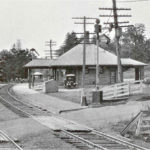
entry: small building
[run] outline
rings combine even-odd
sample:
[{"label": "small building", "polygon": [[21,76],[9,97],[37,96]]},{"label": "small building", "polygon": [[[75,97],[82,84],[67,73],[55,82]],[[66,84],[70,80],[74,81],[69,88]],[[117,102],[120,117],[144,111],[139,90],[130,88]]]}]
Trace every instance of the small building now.
[{"label": "small building", "polygon": [[50,67],[50,63],[51,64],[53,60],[47,59],[33,59],[33,60],[26,64],[25,67],[26,68],[28,69],[28,74],[32,75],[36,75],[37,73],[42,75],[44,79],[45,78],[48,78],[52,76],[53,75],[52,70]]},{"label": "small building", "polygon": [[[33,59],[33,60],[26,64],[25,67],[26,68],[28,69],[28,79],[30,84],[31,84],[32,81],[32,84],[34,80],[35,82],[35,77],[39,76],[38,77],[38,81],[45,81],[49,79],[53,78],[52,68],[50,68],[50,64],[52,63],[52,60],[48,59]],[[32,85],[28,85],[30,86]]]},{"label": "small building", "polygon": [[[34,60],[25,65],[29,70],[29,72],[33,72],[38,71],[42,73],[45,77],[50,75],[51,76],[61,85],[65,82],[64,81],[66,74],[75,74],[76,76],[77,83],[80,85],[81,84],[82,76],[83,53],[83,45],[81,44],[76,46],[67,52],[60,56],[57,60],[41,59]],[[116,83],[118,78],[117,75],[117,57],[116,55],[101,48],[99,48],[99,84],[111,84]],[[96,70],[97,46],[93,44],[89,44],[91,45],[86,45],[86,65],[85,84],[90,85],[91,85],[95,84],[96,80]],[[135,80],[144,79],[144,66],[147,65],[143,63],[129,58],[123,58],[121,59],[123,70],[124,71],[130,68],[134,68],[135,70]]]}]

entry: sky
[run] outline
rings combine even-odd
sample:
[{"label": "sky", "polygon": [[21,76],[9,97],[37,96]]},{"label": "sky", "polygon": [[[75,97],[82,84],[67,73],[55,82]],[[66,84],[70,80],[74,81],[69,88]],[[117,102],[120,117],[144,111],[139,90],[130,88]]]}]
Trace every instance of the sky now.
[{"label": "sky", "polygon": [[[27,49],[35,48],[42,57],[46,55],[44,51],[49,49],[49,47],[45,46],[45,41],[49,41],[51,39],[57,43],[57,47],[53,47],[54,50],[59,48],[63,43],[66,33],[74,31],[77,32],[83,32],[83,25],[74,24],[74,22],[82,22],[82,20],[73,20],[72,17],[84,17],[82,16],[98,18],[101,20],[101,24],[104,28],[103,22],[108,20],[108,18],[100,18],[99,15],[102,14],[110,14],[110,11],[105,11],[97,9],[100,7],[112,7],[112,0],[0,0],[0,50],[5,49],[10,49],[15,42],[20,38],[23,48],[29,48]],[[127,18],[119,19],[119,21],[125,21],[129,20],[131,24],[141,23],[145,24],[146,30],[146,37],[150,39],[150,12],[149,14],[150,6],[150,1],[138,2],[132,2],[134,3],[128,2],[124,3],[119,1],[124,1],[122,0],[117,0],[117,6],[120,7],[131,8],[131,11],[122,11],[117,14],[131,14],[132,16],[131,18]],[[87,25],[87,30],[94,32],[94,25]],[[93,20],[89,20],[89,22],[96,22]],[[125,1],[131,1],[127,0]]]}]

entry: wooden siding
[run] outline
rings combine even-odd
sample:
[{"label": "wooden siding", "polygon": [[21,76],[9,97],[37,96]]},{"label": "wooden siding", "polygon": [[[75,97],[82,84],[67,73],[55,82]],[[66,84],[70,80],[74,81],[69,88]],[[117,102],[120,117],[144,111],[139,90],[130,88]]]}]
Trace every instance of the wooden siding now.
[{"label": "wooden siding", "polygon": [[99,76],[99,82],[100,80],[99,84],[102,85],[110,84],[110,69],[108,68],[104,68],[103,71],[103,73],[100,73]]},{"label": "wooden siding", "polygon": [[[56,81],[58,81],[59,85],[63,85],[64,83],[65,77],[65,73],[74,73],[76,76],[76,82],[80,85],[81,85],[82,77],[82,68],[80,67],[75,67],[77,68],[72,67],[72,68],[70,67],[68,68],[57,68],[56,75]],[[103,67],[102,71],[100,71],[99,78],[99,84],[102,85],[106,85],[116,83],[116,68],[108,67]],[[96,82],[96,72],[95,67],[91,68],[90,67],[86,69],[85,80],[85,84],[88,85],[94,85]],[[32,69],[32,73],[37,72],[37,71],[43,73],[44,77],[47,77],[48,74],[53,75],[52,71],[51,71],[48,69]],[[114,76],[112,76],[112,71],[114,74]]]},{"label": "wooden siding", "polygon": [[[100,80],[99,84],[102,85],[104,85],[114,83],[116,83],[117,78],[116,75],[116,68],[113,68],[113,69],[109,67],[106,67],[102,70],[104,71],[100,73],[99,76],[99,82]],[[85,75],[85,84],[88,85],[94,85],[96,81],[96,73],[95,69],[88,69],[87,73]],[[82,70],[81,68],[76,71],[77,72],[76,75],[77,82],[78,82],[80,86],[82,78]],[[114,78],[116,79],[112,79],[111,73],[113,71],[115,74]],[[111,81],[114,80],[113,82]]]}]

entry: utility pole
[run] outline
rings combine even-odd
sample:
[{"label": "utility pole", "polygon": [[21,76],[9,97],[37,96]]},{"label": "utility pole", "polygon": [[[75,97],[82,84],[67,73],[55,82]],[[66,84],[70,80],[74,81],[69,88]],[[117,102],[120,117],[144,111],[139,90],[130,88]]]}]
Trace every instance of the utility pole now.
[{"label": "utility pole", "polygon": [[118,21],[118,17],[131,17],[131,15],[119,15],[117,14],[117,10],[121,11],[122,9],[123,11],[132,10],[129,8],[117,8],[116,5],[116,0],[112,0],[112,4],[113,4],[112,8],[98,8],[101,10],[109,10],[113,11],[113,15],[100,15],[100,17],[112,17],[114,18],[114,22],[108,22],[104,24],[109,24],[110,26],[110,30],[111,32],[112,28],[115,28],[115,42],[116,48],[117,60],[117,64],[118,68],[117,66],[118,69],[117,70],[118,82],[123,82],[123,74],[121,62],[120,51],[120,47],[119,40],[121,36],[121,31],[122,29],[120,28],[125,27],[129,27],[129,25],[125,26],[120,26],[117,24],[129,23],[129,21],[119,22]]},{"label": "utility pole", "polygon": [[[83,33],[84,33],[84,41],[83,42],[85,43],[83,44],[83,68],[82,69],[84,69],[82,70],[82,88],[84,88],[84,85],[85,85],[85,66],[86,66],[86,17],[85,16],[83,17]],[[83,94],[84,97],[86,96]],[[84,93],[84,92],[83,93]]]},{"label": "utility pole", "polygon": [[120,52],[119,42],[120,34],[119,36],[120,33],[119,32],[120,28],[118,28],[118,19],[116,7],[116,0],[112,0],[113,2],[113,7],[114,21],[115,35],[116,50],[117,57],[118,71],[118,82],[123,82],[123,75],[121,63]]},{"label": "utility pole", "polygon": [[49,51],[50,57],[50,59],[53,59],[53,53],[52,46],[56,46],[56,42],[51,40],[50,41],[46,41],[46,46],[49,46],[50,50],[45,50],[45,52]]},{"label": "utility pole", "polygon": [[89,24],[93,24],[95,23],[87,22],[87,20],[91,20],[91,19],[93,20],[94,18],[94,20],[98,18],[85,17],[85,16],[83,17],[74,17],[71,19],[76,19],[83,20],[83,22],[75,22],[75,24],[83,24],[83,33],[74,33],[77,34],[82,34],[84,35],[83,46],[83,58],[82,73],[82,85],[81,100],[81,105],[87,105],[85,93],[84,89],[85,87],[85,76],[86,62],[86,43],[87,45],[86,41],[87,37],[86,39],[86,31],[87,33],[86,29],[86,25]]},{"label": "utility pole", "polygon": [[99,90],[99,38],[98,36],[96,40],[97,50],[97,57],[96,70],[96,90]]},{"label": "utility pole", "polygon": [[97,37],[96,38],[97,52],[97,57],[96,70],[96,90],[99,90],[99,43],[100,37],[99,39],[99,34],[101,31],[101,25],[99,25],[100,21],[99,19],[96,19],[96,23],[94,27],[95,27],[95,32]]}]

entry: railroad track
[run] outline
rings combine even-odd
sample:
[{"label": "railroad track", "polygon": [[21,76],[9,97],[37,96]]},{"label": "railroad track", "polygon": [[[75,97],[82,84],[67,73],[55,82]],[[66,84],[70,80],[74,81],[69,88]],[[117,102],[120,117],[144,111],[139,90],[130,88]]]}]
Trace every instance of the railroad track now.
[{"label": "railroad track", "polygon": [[98,131],[93,130],[87,131],[72,131],[62,130],[57,133],[55,133],[55,135],[63,140],[68,143],[72,144],[78,148],[81,149],[88,150],[92,149],[101,150],[148,150],[148,149],[131,143],[124,140],[122,140],[104,133],[102,133]]},{"label": "railroad track", "polygon": [[9,150],[23,150],[15,141],[14,139],[10,138],[7,134],[2,131],[0,131],[0,150],[8,149]]},{"label": "railroad track", "polygon": [[[90,150],[90,149],[103,150],[148,150],[148,149],[134,144],[107,134],[94,130],[91,128],[85,127],[85,130],[70,130],[62,128],[62,129],[54,131],[54,135],[68,143],[69,143],[75,146],[79,149]],[[6,98],[3,97],[6,93],[2,93],[3,96],[0,96],[0,99],[3,104],[4,104],[16,113],[20,115],[22,117],[32,117],[34,120],[34,116],[42,115],[50,115],[60,119],[68,121],[68,123],[76,124],[76,123],[65,119],[55,115],[47,110],[44,111],[44,113],[43,113],[43,109],[36,107],[29,103],[25,103],[20,101],[11,94],[9,90],[11,86],[5,86],[4,89],[5,87],[4,91],[7,91],[7,96],[6,97]],[[7,100],[8,97],[12,100]]]},{"label": "railroad track", "polygon": [[0,102],[10,109],[12,111],[17,114],[21,117],[25,117],[40,116],[49,116],[53,114],[49,111],[40,107],[32,105],[33,104],[21,101],[14,96],[13,95],[10,91],[10,90],[13,85],[6,85],[0,89]]}]

